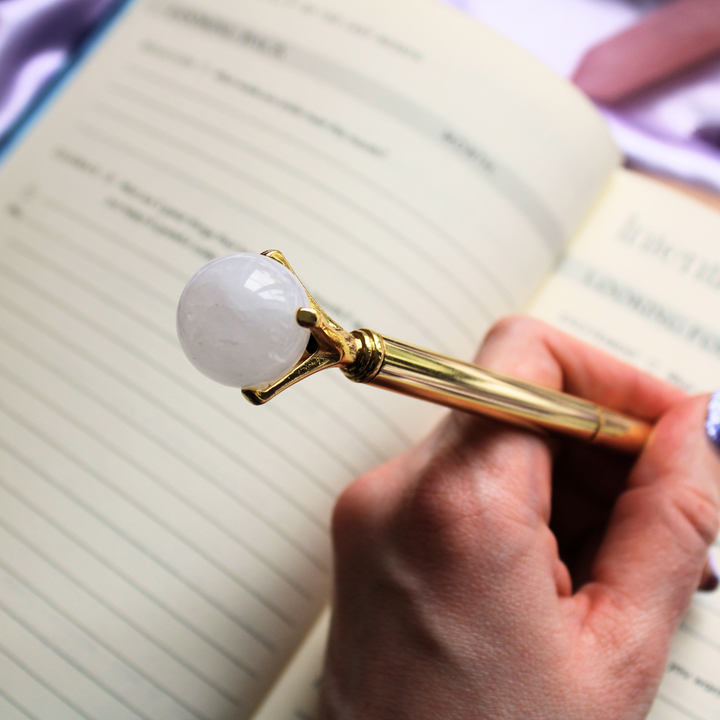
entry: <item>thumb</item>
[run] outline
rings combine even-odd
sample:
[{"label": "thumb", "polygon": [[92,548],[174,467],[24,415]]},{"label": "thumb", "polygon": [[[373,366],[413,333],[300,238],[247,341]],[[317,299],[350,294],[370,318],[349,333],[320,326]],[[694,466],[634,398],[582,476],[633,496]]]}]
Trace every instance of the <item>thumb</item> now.
[{"label": "thumb", "polygon": [[641,644],[656,642],[668,643],[697,588],[706,561],[708,549],[718,531],[720,516],[720,453],[705,431],[709,397],[688,398],[675,405],[659,420],[647,445],[630,474],[627,488],[618,499],[592,570],[592,582],[580,591],[596,595],[589,607],[602,610],[597,617],[609,619],[619,612],[623,614],[623,624]]}]

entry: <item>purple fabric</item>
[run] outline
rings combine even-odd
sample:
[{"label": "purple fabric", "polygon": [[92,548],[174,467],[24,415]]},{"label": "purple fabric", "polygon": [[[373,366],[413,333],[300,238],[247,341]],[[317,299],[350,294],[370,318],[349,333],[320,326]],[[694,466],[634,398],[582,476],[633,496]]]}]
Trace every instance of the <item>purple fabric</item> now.
[{"label": "purple fabric", "polygon": [[0,0],[0,137],[7,131],[49,79],[62,68],[76,46],[103,15],[118,0]]},{"label": "purple fabric", "polygon": [[[705,185],[720,191],[720,57],[713,61],[673,79],[616,108],[600,108],[618,144],[634,165],[661,174],[668,174],[687,182]],[[646,14],[672,0],[528,0],[443,0],[475,17],[527,49],[561,75],[569,78],[588,49],[628,28]]]}]

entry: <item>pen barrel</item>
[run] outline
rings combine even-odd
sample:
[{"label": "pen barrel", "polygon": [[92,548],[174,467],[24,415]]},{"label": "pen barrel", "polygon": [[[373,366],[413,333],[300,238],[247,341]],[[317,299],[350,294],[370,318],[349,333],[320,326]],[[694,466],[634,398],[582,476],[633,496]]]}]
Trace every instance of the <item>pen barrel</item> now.
[{"label": "pen barrel", "polygon": [[531,429],[555,431],[590,443],[603,445],[631,453],[640,452],[651,430],[650,425],[576,397],[526,382],[389,338],[381,336],[373,331],[359,330],[356,335],[366,350],[367,361],[361,373],[346,373],[352,379],[452,408],[492,418]]}]

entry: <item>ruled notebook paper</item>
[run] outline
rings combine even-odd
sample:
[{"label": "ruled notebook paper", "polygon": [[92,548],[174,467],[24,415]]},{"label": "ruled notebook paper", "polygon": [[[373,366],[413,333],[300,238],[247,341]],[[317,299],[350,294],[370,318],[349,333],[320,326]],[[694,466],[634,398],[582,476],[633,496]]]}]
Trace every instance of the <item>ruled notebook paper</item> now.
[{"label": "ruled notebook paper", "polygon": [[[425,346],[469,358],[492,319],[522,306],[555,260],[618,159],[606,133],[585,102],[529,59],[445,8],[407,3],[364,2],[280,3],[263,0],[251,3],[136,3],[0,170],[0,668],[0,717],[70,719],[249,718],[321,609],[328,595],[330,564],[327,530],[333,498],[349,480],[424,434],[440,413],[436,408],[350,383],[335,372],[305,382],[263,408],[253,408],[237,393],[202,378],[181,355],[174,331],[176,302],[187,279],[213,256],[281,248],[308,287],[334,318],[349,329],[365,325]],[[480,53],[476,73],[459,72],[457,53]],[[528,105],[534,98],[532,126],[527,133]]]}]

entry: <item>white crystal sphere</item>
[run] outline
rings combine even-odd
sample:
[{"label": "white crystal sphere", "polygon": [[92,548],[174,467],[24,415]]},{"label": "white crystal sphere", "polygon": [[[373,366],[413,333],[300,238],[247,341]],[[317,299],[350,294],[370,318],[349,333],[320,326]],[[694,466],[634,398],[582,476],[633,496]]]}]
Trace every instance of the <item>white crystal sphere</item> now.
[{"label": "white crystal sphere", "polygon": [[177,331],[182,348],[193,365],[209,378],[226,385],[244,388],[261,388],[285,375],[299,360],[309,340],[310,331],[297,325],[296,310],[309,305],[307,295],[297,278],[280,263],[261,255],[241,253],[216,259],[198,271],[187,284],[180,298],[177,314]]}]

